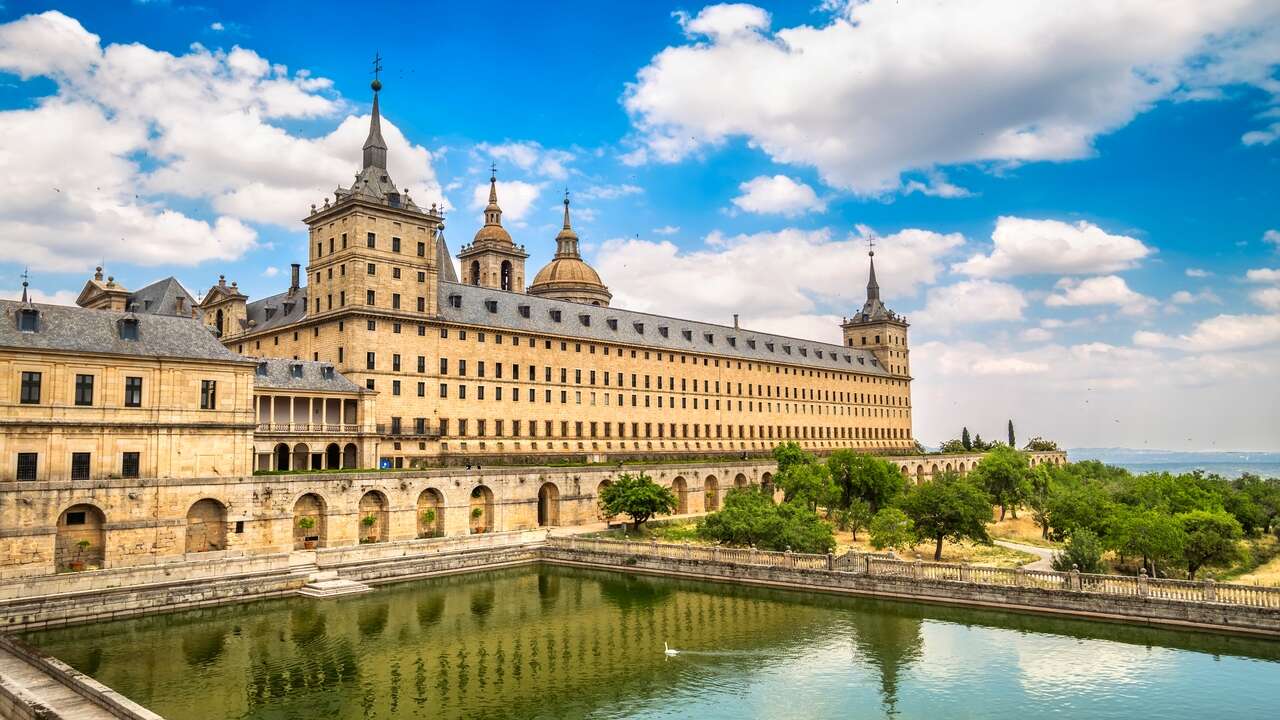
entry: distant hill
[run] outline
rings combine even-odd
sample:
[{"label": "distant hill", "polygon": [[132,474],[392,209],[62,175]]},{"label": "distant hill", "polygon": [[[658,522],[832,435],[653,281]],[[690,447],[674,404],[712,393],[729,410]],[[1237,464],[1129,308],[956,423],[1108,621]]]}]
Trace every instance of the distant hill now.
[{"label": "distant hill", "polygon": [[1093,459],[1112,465],[1124,467],[1133,472],[1162,472],[1181,473],[1198,469],[1228,477],[1235,477],[1245,472],[1272,477],[1280,477],[1280,452],[1263,451],[1257,452],[1226,451],[1218,452],[1183,451],[1124,448],[1071,448],[1066,451],[1072,461]]}]

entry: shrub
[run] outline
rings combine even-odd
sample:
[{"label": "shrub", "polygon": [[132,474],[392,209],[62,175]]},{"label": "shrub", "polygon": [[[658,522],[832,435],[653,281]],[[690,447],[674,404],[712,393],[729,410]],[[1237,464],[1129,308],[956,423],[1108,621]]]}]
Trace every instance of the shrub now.
[{"label": "shrub", "polygon": [[1062,551],[1053,555],[1051,562],[1054,569],[1060,571],[1070,571],[1074,567],[1085,573],[1104,573],[1105,569],[1102,559],[1104,549],[1101,541],[1097,535],[1087,529],[1080,529],[1073,534]]},{"label": "shrub", "polygon": [[831,526],[820,519],[816,513],[802,504],[794,502],[775,504],[767,493],[754,488],[733,488],[726,496],[724,508],[703,518],[698,525],[698,535],[703,538],[737,546],[753,545],[762,549],[817,553],[829,552],[836,546]]}]

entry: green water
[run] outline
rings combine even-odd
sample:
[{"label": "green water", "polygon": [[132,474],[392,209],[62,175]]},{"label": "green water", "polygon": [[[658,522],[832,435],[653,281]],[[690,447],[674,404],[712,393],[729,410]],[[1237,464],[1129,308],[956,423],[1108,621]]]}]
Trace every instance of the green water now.
[{"label": "green water", "polygon": [[[1280,711],[1280,643],[1065,620],[547,567],[528,567],[379,587],[372,593],[341,600],[285,599],[33,633],[27,639],[171,720],[417,718],[864,718],[890,715],[905,718],[1275,718]],[[664,639],[681,654],[664,657]]]}]

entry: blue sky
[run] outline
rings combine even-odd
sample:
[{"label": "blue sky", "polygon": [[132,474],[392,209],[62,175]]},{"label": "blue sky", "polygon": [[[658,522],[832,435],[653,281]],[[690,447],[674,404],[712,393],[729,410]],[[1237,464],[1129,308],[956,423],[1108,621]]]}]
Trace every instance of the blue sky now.
[{"label": "blue sky", "polygon": [[1070,445],[1280,450],[1280,10],[1269,2],[1077,3],[771,3],[728,5],[593,2],[452,4],[49,3],[4,1],[0,9],[0,181],[0,294],[13,295],[27,266],[42,297],[69,303],[99,261],[129,288],[172,274],[198,293],[224,273],[254,297],[279,290],[291,262],[304,261],[302,215],[356,171],[369,108],[370,59],[381,52],[392,176],[421,203],[446,202],[450,245],[456,250],[481,224],[476,197],[496,161],[507,225],[530,252],[529,276],[551,256],[563,189],[568,186],[585,250],[622,306],[722,323],[738,311],[745,326],[838,342],[838,321],[862,302],[867,240],[875,237],[881,286],[890,306],[911,318],[917,435],[929,443],[955,435],[962,424],[997,437],[1010,416],[1026,435],[1044,434]]}]

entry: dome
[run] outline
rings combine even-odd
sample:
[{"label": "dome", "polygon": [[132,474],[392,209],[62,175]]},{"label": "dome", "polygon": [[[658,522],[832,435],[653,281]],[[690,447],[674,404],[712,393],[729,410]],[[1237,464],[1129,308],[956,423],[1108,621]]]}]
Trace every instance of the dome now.
[{"label": "dome", "polygon": [[595,285],[604,288],[603,283],[597,272],[583,261],[576,258],[557,258],[540,270],[534,278],[530,291],[541,285],[545,285],[565,283]]},{"label": "dome", "polygon": [[494,224],[488,224],[481,227],[474,236],[473,242],[492,241],[502,242],[508,244],[514,244],[509,232],[503,226]]}]

